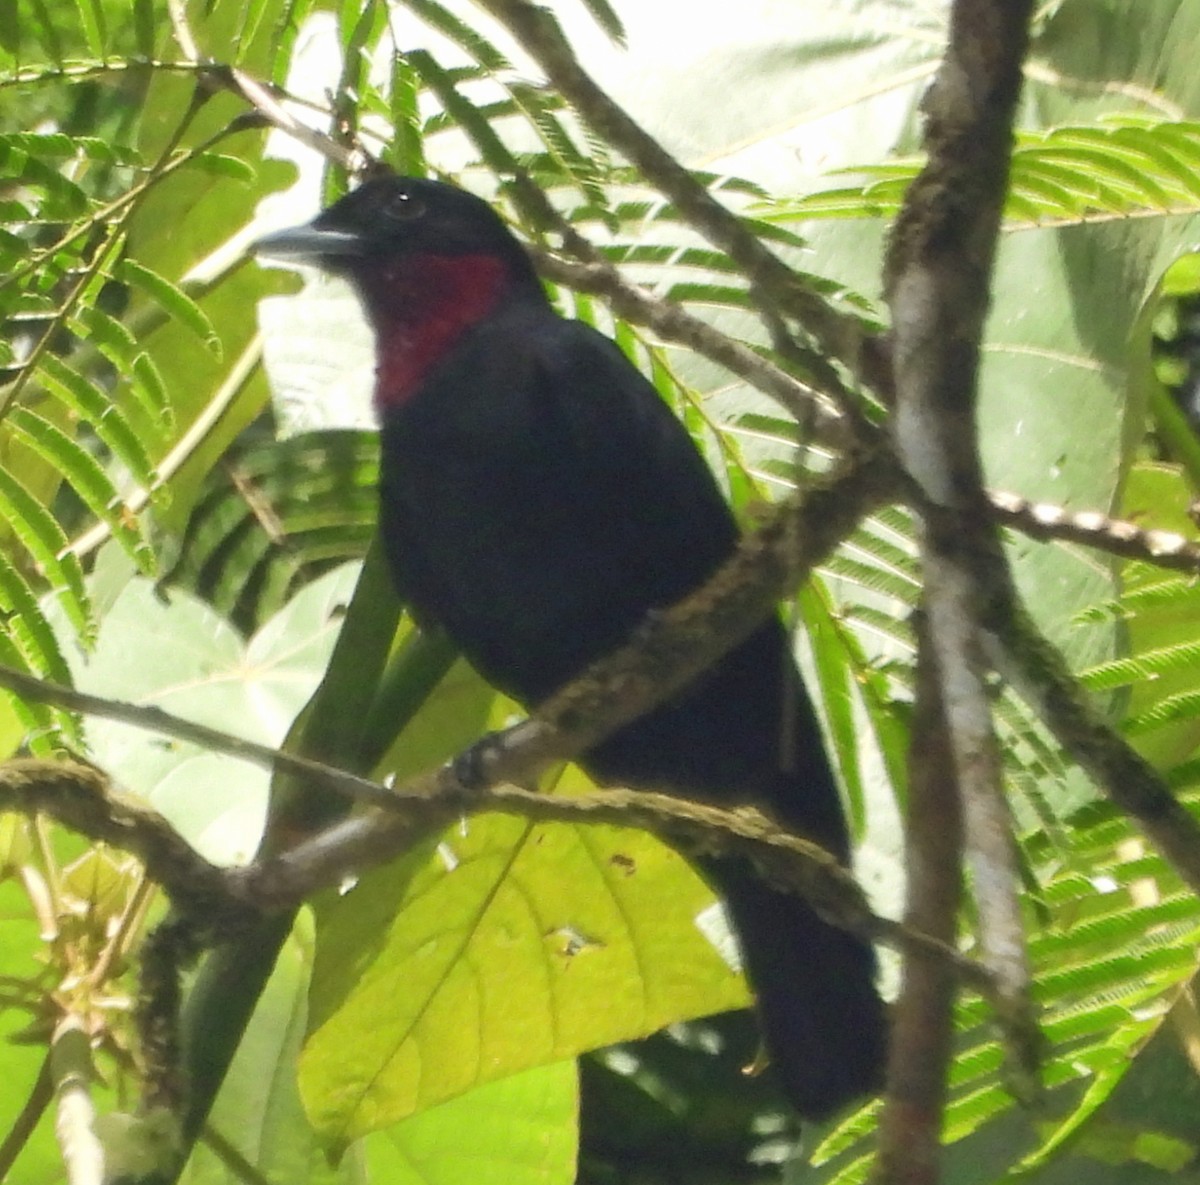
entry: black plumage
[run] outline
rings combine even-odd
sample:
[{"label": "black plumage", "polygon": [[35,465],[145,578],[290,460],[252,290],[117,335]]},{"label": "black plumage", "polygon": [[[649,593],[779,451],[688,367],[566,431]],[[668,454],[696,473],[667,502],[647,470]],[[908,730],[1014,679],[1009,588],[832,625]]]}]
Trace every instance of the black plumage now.
[{"label": "black plumage", "polygon": [[[389,177],[370,181],[303,228],[267,240],[268,252],[304,255],[353,281],[376,331],[379,364],[376,397],[382,432],[380,525],[397,585],[420,618],[441,625],[485,679],[532,707],[595,661],[627,641],[648,612],[682,599],[718,569],[736,547],[737,528],[720,490],[689,436],[644,377],[605,336],[554,313],[522,248],[487,204],[458,189],[432,181]],[[579,760],[601,782],[672,792],[724,805],[754,804],[849,861],[849,842],[835,782],[781,622],[772,618],[675,698],[611,735]],[[869,946],[820,920],[802,900],[767,887],[743,861],[713,858],[701,868],[726,902],[739,935],[774,1072],[801,1114],[819,1117],[878,1087],[882,1071],[886,1025]]]}]

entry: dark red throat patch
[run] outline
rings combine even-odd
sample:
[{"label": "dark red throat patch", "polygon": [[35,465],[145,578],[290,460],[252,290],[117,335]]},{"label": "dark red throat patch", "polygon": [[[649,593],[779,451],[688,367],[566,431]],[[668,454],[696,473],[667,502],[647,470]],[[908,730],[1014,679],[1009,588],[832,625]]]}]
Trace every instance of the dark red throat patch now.
[{"label": "dark red throat patch", "polygon": [[510,283],[510,272],[502,259],[486,254],[456,256],[411,255],[375,262],[358,270],[355,276],[376,333],[377,351],[375,402],[379,414],[403,404],[413,395],[431,368],[446,354],[465,330],[491,312]]}]

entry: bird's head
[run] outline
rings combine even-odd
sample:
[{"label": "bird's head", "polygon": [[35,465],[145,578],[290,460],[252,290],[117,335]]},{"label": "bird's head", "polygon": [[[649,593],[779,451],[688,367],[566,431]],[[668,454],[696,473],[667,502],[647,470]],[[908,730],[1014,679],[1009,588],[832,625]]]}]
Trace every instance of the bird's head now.
[{"label": "bird's head", "polygon": [[265,236],[254,247],[259,254],[280,259],[293,259],[353,278],[364,270],[413,258],[455,258],[488,256],[504,263],[517,282],[534,279],[529,257],[488,203],[458,187],[432,180],[392,175],[373,178],[322,212],[313,222]]},{"label": "bird's head", "polygon": [[529,256],[488,203],[461,189],[437,181],[393,175],[373,178],[319,214],[311,223],[265,236],[255,246],[263,256],[306,263],[347,278],[356,289],[376,332],[378,359],[377,402],[383,410],[407,401],[433,366],[448,353],[466,328],[490,315],[508,301],[546,301]]}]

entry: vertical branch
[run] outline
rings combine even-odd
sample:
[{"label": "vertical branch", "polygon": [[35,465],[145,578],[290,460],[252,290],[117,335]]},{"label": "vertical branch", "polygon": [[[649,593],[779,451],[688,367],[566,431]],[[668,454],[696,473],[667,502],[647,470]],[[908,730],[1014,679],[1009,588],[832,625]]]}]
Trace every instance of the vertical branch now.
[{"label": "vertical branch", "polygon": [[[911,950],[905,956],[902,989],[894,1010],[887,1077],[887,1102],[880,1121],[880,1150],[874,1178],[876,1185],[930,1185],[937,1180],[942,1119],[953,1036],[953,1005],[958,979],[944,960]],[[918,620],[917,698],[909,760],[909,801],[905,837],[905,860],[908,876],[905,925],[953,946],[961,896],[962,820],[951,746],[941,698],[941,682],[924,617]]]},{"label": "vertical branch", "polygon": [[[994,732],[981,627],[995,602],[1015,603],[1013,586],[983,488],[976,419],[979,353],[1011,154],[1012,124],[1028,37],[1032,0],[955,0],[946,55],[925,103],[928,163],[912,187],[895,229],[886,268],[887,295],[892,313],[896,403],[893,426],[899,457],[918,487],[928,641],[935,655],[947,737],[947,750],[962,797],[965,832],[985,958],[998,983],[1008,1023],[1031,1033],[1027,956],[1019,908],[1014,844],[1001,784],[1002,762]],[[1028,1062],[1032,1040],[1018,1053]]]},{"label": "vertical branch", "polygon": [[69,1185],[102,1185],[105,1174],[104,1152],[93,1130],[95,1110],[90,1094],[90,1084],[93,1076],[90,1041],[78,1017],[68,1016],[59,1023],[52,1038],[49,1061],[57,1095],[55,1129],[66,1169]]}]

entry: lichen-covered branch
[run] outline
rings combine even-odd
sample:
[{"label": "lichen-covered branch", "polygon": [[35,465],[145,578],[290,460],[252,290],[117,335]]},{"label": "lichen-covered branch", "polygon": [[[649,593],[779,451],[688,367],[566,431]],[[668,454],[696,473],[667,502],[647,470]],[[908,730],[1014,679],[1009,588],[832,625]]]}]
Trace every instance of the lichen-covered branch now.
[{"label": "lichen-covered branch", "polygon": [[[224,871],[201,857],[159,814],[141,802],[120,792],[103,772],[93,766],[74,761],[54,762],[36,759],[14,759],[0,764],[0,810],[29,814],[42,813],[89,838],[131,852],[141,860],[153,880],[192,901],[218,907],[230,900],[230,890]],[[47,684],[48,692],[44,697],[35,692],[30,698],[45,698],[47,702],[59,702],[58,689]]]}]

